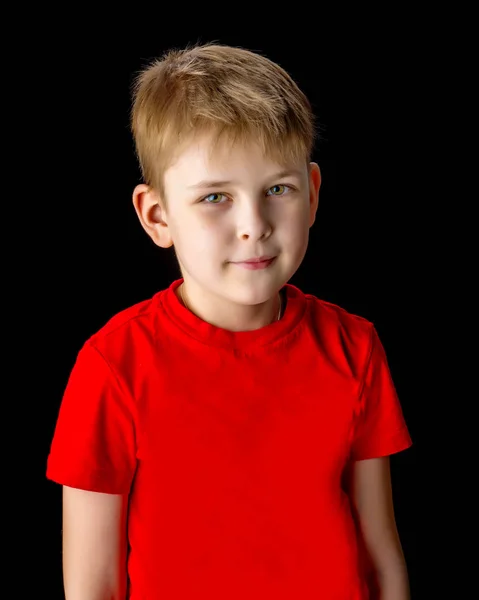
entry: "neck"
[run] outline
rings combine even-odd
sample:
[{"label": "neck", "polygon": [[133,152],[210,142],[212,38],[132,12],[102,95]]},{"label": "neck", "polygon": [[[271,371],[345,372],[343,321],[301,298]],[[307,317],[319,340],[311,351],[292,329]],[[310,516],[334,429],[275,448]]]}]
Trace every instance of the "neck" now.
[{"label": "neck", "polygon": [[202,314],[201,307],[198,311],[196,305],[193,309],[189,300],[185,287],[185,281],[178,287],[179,296],[185,308],[203,320],[215,326],[233,331],[254,330],[275,322],[280,320],[283,312],[283,300],[280,292],[277,294],[278,302],[274,304],[273,316],[265,323],[250,328],[246,327],[238,328],[235,324],[231,325],[231,324],[226,325],[221,323],[221,319],[216,311],[213,318],[208,318]]}]

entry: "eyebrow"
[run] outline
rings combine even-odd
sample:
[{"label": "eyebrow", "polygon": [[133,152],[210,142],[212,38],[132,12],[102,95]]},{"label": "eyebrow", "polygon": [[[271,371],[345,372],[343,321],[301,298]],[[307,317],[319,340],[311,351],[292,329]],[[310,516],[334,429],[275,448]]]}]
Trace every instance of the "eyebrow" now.
[{"label": "eyebrow", "polygon": [[[222,187],[228,185],[234,184],[234,182],[225,180],[203,180],[199,182],[188,187],[188,189],[211,188],[215,188]],[[275,174],[270,177],[272,180],[290,176],[294,176],[301,177],[302,173],[299,169],[285,169]]]}]

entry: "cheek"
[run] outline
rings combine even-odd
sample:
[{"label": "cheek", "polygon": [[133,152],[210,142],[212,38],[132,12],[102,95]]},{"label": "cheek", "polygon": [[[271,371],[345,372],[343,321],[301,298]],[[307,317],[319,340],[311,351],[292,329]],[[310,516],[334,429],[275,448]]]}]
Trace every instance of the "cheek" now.
[{"label": "cheek", "polygon": [[287,255],[295,262],[302,260],[306,252],[309,240],[309,225],[308,216],[300,215],[302,216],[296,215],[296,218],[292,219],[281,228],[281,231],[278,236],[281,241],[281,244],[286,255]]},{"label": "cheek", "polygon": [[185,223],[181,230],[181,246],[188,251],[193,260],[196,256],[200,257],[201,255],[217,253],[219,257],[222,248],[224,253],[225,235],[225,228],[218,228],[217,224],[210,224],[204,221],[200,222],[191,223]]},{"label": "cheek", "polygon": [[285,221],[281,227],[282,232],[289,242],[295,245],[301,244],[303,238],[308,235],[309,227],[309,216],[307,211],[301,211],[300,213],[290,217]]}]

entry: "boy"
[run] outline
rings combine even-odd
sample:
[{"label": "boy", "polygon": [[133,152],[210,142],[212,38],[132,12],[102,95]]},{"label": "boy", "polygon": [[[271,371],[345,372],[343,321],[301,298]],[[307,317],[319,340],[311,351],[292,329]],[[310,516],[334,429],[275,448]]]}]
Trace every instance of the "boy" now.
[{"label": "boy", "polygon": [[409,597],[406,569],[393,515],[388,456],[412,445],[388,367],[386,356],[373,324],[287,284],[302,262],[317,209],[321,177],[318,165],[310,161],[314,138],[314,120],[308,100],[285,71],[265,57],[239,48],[207,44],[170,52],[140,73],[134,92],[132,127],[144,180],[133,192],[133,205],[144,230],[159,247],[174,247],[182,277],[151,298],[118,313],[85,343],[79,353],[64,394],[48,462],[47,477],[63,485],[63,565],[66,600],[140,599],[280,599],[365,600],[373,596],[368,583],[377,582],[381,600],[405,600]]}]

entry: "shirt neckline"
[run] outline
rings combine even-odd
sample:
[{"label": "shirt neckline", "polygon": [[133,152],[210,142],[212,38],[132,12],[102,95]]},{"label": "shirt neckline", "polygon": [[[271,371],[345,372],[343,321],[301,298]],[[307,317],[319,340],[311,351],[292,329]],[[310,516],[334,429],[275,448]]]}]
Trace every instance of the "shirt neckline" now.
[{"label": "shirt neckline", "polygon": [[300,323],[306,308],[306,296],[295,286],[287,282],[281,289],[283,298],[286,302],[281,319],[256,330],[234,332],[213,325],[202,320],[185,307],[180,301],[175,292],[183,282],[183,277],[172,282],[169,287],[158,295],[158,299],[171,322],[186,335],[208,345],[230,349],[245,350],[272,344],[283,339],[295,331]]}]

